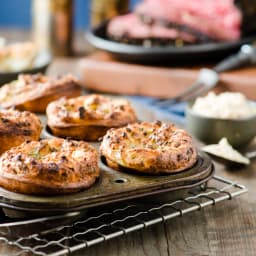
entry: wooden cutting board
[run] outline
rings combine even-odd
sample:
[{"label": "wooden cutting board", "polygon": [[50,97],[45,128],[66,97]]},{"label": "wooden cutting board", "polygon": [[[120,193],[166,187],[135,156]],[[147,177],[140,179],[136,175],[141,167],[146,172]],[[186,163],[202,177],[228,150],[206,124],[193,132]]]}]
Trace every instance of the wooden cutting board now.
[{"label": "wooden cutting board", "polygon": [[[165,98],[173,97],[185,90],[188,87],[196,80],[198,73],[199,67],[159,67],[125,63],[113,59],[109,54],[102,52],[97,52],[83,59],[79,63],[79,70],[82,84],[88,89],[90,89],[101,92],[122,94],[135,95],[140,95]],[[238,91],[244,93],[248,98],[256,100],[256,67],[250,67],[228,72],[221,74],[221,79],[214,91]]]}]

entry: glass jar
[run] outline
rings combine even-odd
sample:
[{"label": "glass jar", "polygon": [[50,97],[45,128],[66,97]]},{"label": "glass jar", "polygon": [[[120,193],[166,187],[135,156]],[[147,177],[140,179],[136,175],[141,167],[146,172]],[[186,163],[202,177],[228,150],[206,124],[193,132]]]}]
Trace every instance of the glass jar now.
[{"label": "glass jar", "polygon": [[98,25],[104,21],[109,19],[112,17],[123,14],[127,13],[129,9],[129,0],[91,0],[91,13],[90,22],[91,27],[94,27]]},{"label": "glass jar", "polygon": [[39,49],[47,50],[51,51],[53,55],[62,56],[67,56],[72,55],[73,23],[73,0],[33,0],[32,12],[33,28],[33,37],[34,41]]}]

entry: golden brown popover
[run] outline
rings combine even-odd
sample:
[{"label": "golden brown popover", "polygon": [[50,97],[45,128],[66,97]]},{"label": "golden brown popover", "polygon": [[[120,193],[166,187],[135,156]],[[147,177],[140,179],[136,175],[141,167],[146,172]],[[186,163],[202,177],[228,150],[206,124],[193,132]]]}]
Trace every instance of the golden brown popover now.
[{"label": "golden brown popover", "polygon": [[20,110],[27,110],[33,112],[40,113],[44,113],[47,106],[50,102],[55,100],[63,96],[68,98],[75,97],[81,95],[81,88],[76,78],[71,75],[67,75],[56,78],[51,78],[43,75],[39,73],[40,74],[29,75],[31,74],[22,74],[18,76],[18,80],[16,80],[0,88],[0,104],[2,108],[14,107]]},{"label": "golden brown popover", "polygon": [[153,123],[145,122],[132,124],[118,129],[110,129],[103,138],[100,148],[101,155],[105,158],[108,165],[117,170],[121,170],[125,168],[144,173],[154,174],[179,172],[193,166],[197,160],[197,153],[192,141],[191,136],[185,131],[174,126],[176,125],[164,123],[158,121]]},{"label": "golden brown popover", "polygon": [[69,137],[74,139],[78,139],[90,141],[95,141],[104,135],[109,128],[114,127],[120,127],[136,121],[136,116],[132,107],[128,101],[124,99],[115,99],[95,94],[69,99],[61,99],[49,104],[46,111],[48,120],[48,125],[54,135],[61,137]]},{"label": "golden brown popover", "polygon": [[0,72],[14,72],[31,69],[35,64],[35,60],[38,53],[38,50],[35,44],[31,42],[19,42],[8,44],[7,45],[3,39],[4,38],[0,38],[2,45],[0,45]]},{"label": "golden brown popover", "polygon": [[97,152],[92,146],[85,142],[60,139],[51,139],[46,140],[26,142],[17,147],[15,147],[4,153],[0,158],[0,186],[12,191],[26,194],[43,195],[53,195],[71,193],[79,191],[89,187],[95,183],[96,179],[99,175],[98,159]]},{"label": "golden brown popover", "polygon": [[0,113],[0,154],[1,154],[11,148],[19,145],[28,140],[39,140],[40,135],[42,129],[40,119],[34,114],[27,111],[19,112],[21,111],[11,110],[1,110]]}]

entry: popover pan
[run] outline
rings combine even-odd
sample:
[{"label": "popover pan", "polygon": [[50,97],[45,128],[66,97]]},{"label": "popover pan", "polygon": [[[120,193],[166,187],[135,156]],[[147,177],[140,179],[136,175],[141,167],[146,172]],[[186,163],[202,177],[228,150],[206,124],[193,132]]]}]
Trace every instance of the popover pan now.
[{"label": "popover pan", "polygon": [[24,211],[43,213],[69,212],[74,211],[83,210],[87,208],[108,204],[120,201],[153,195],[165,192],[175,191],[194,187],[206,182],[211,178],[214,172],[214,167],[209,157],[204,152],[198,152],[198,158],[196,164],[191,168],[179,173],[158,176],[134,174],[113,170],[100,161],[101,176],[94,185],[90,188],[81,192],[66,195],[56,196],[35,196],[16,193],[0,188],[0,206],[10,209]]},{"label": "popover pan", "polygon": [[[176,193],[160,193],[174,191],[178,194],[183,191],[187,190],[205,183],[213,176],[214,171],[214,167],[209,156],[202,152],[198,151],[198,158],[196,163],[193,167],[179,173],[156,176],[126,172],[120,172],[112,169],[105,165],[101,158],[100,163],[101,174],[100,177],[92,187],[80,192],[71,194],[55,196],[35,196],[16,193],[0,188],[0,207],[11,217],[16,217],[29,215],[33,216],[38,215],[44,216],[58,213],[79,211],[94,207],[132,199],[145,197],[149,200],[157,198],[152,195],[159,195],[158,198],[163,198],[167,195],[171,196]],[[132,102],[139,119],[149,121],[158,119],[158,115],[150,109],[136,102]],[[55,137],[45,128],[41,138],[50,138]],[[46,119],[44,115],[40,115],[44,128],[46,125]],[[99,147],[99,143],[92,143],[94,147]]]}]

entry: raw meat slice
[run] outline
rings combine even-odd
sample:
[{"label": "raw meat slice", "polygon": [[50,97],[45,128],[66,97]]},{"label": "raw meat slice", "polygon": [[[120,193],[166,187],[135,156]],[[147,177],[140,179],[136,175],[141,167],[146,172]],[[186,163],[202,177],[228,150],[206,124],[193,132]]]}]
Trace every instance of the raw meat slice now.
[{"label": "raw meat slice", "polygon": [[185,28],[188,27],[195,31],[197,31],[207,35],[211,38],[221,41],[237,40],[241,37],[240,29],[242,21],[242,16],[240,10],[235,5],[233,0],[195,0],[191,1],[185,0],[145,0],[135,8],[135,12],[141,16],[144,21],[149,21],[151,24],[160,21],[165,21],[165,26],[174,26],[181,25]]},{"label": "raw meat slice", "polygon": [[185,42],[193,43],[197,40],[195,36],[185,32],[183,32],[173,28],[169,28],[155,24],[151,25],[144,24],[139,17],[135,14],[130,14],[116,17],[112,19],[109,23],[107,31],[109,37],[118,40],[138,40],[138,41],[146,39],[173,40],[180,39]]}]

